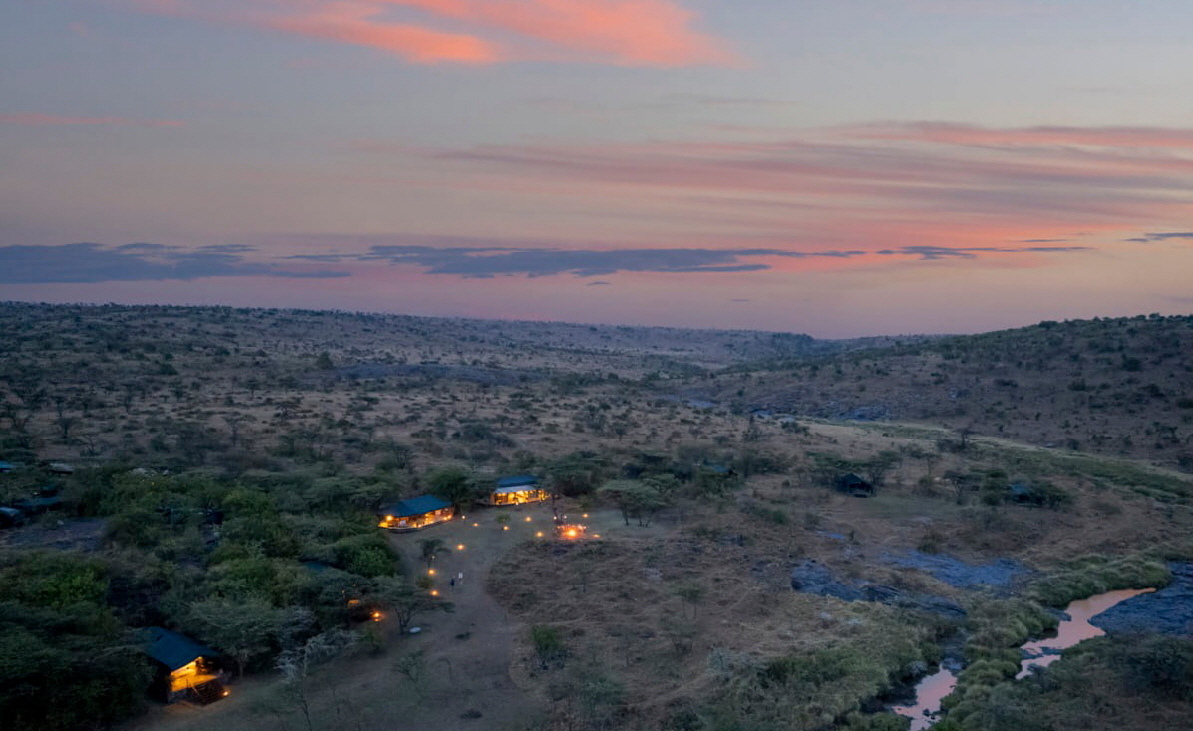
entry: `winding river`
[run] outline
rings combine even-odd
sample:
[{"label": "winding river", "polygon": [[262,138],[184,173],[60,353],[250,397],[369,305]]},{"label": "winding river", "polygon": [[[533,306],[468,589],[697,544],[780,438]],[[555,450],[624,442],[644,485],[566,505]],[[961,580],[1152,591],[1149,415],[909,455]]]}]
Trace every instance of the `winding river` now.
[{"label": "winding river", "polygon": [[1046,666],[1059,659],[1062,650],[1072,646],[1083,640],[1105,635],[1105,631],[1091,624],[1090,619],[1125,600],[1141,594],[1155,591],[1155,588],[1118,590],[1092,596],[1086,599],[1073,601],[1067,606],[1065,611],[1069,618],[1061,621],[1057,628],[1056,636],[1026,643],[1021,647],[1028,656],[1022,661],[1020,672],[1016,675],[1016,679],[1022,679],[1031,673],[1033,668]]},{"label": "winding river", "polygon": [[[1021,648],[1026,655],[1016,679],[1023,679],[1037,667],[1044,667],[1059,659],[1061,651],[1086,639],[1104,635],[1105,631],[1089,623],[1091,618],[1132,597],[1156,590],[1148,588],[1111,591],[1071,602],[1064,610],[1068,618],[1061,621],[1057,628],[1056,636],[1025,643]],[[915,689],[915,704],[890,707],[891,712],[911,718],[910,731],[924,731],[938,721],[942,699],[954,690],[957,680],[956,675],[946,667],[920,680]]]}]

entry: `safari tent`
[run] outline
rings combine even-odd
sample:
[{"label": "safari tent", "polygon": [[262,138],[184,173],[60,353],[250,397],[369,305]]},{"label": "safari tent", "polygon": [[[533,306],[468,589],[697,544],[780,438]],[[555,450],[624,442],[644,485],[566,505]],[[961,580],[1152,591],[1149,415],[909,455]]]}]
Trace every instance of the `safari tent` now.
[{"label": "safari tent", "polygon": [[219,654],[184,635],[161,627],[151,627],[147,629],[149,642],[147,653],[159,670],[155,686],[158,696],[171,703],[186,700],[202,704],[210,703],[229,694],[220,681],[222,676],[218,664]]},{"label": "safari tent", "polygon": [[858,497],[866,497],[873,496],[875,491],[874,486],[857,475],[852,472],[838,478],[837,483],[838,489],[851,495]]},{"label": "safari tent", "polygon": [[436,496],[424,495],[396,502],[382,509],[378,514],[380,519],[379,526],[392,531],[411,531],[450,520],[453,516],[453,509],[451,503]]},{"label": "safari tent", "polygon": [[540,487],[538,478],[528,475],[521,475],[497,479],[495,487],[489,495],[487,501],[491,505],[497,506],[522,504],[547,500],[550,496],[548,492]]}]

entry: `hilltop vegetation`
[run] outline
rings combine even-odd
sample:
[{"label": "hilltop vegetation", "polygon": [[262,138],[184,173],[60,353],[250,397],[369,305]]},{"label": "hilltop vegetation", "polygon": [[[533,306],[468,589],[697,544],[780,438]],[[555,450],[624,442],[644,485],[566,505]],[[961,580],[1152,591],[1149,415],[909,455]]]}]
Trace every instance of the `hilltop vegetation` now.
[{"label": "hilltop vegetation", "polygon": [[980,434],[1058,448],[1150,460],[1193,473],[1193,316],[1156,316],[1041,323],[1032,327],[970,336],[956,336],[813,359],[779,359],[762,365],[742,364],[689,386],[688,393],[743,409],[763,409],[824,418],[925,422]]},{"label": "hilltop vegetation", "polygon": [[[511,729],[897,729],[907,721],[880,711],[900,686],[948,657],[968,664],[948,724],[965,729],[1018,729],[1036,705],[1069,694],[1047,721],[1060,728],[1090,709],[1090,694],[1062,664],[1034,684],[1009,685],[1016,645],[1054,622],[1045,608],[1086,592],[1166,582],[1165,560],[1189,559],[1193,476],[1187,474],[1193,334],[1188,317],[1055,323],[982,336],[827,342],[781,334],[446,320],[345,313],[199,308],[6,304],[0,307],[0,459],[20,465],[0,478],[0,504],[46,492],[62,498],[65,509],[0,533],[0,575],[11,589],[3,618],[7,657],[44,658],[5,665],[0,704],[14,708],[34,688],[72,699],[32,709],[15,728],[77,728],[96,698],[108,698],[101,724],[136,711],[146,670],[136,651],[138,628],[159,624],[186,630],[219,649],[261,685],[212,709],[223,728],[335,728],[389,721],[448,729],[487,710],[455,706],[495,685],[481,673],[449,670],[461,657],[517,685],[508,700],[527,712]],[[494,509],[471,516],[493,546],[485,585],[502,610],[435,619],[418,648],[399,629],[448,605],[432,596],[423,536],[384,536],[372,513],[389,501],[435,491],[464,506],[499,475],[530,472],[561,494],[560,510],[591,515],[593,540],[562,544]],[[1184,644],[1126,646],[1113,639],[1081,650],[1075,665],[1112,683],[1117,704],[1145,704],[1176,726],[1193,715],[1180,685],[1193,668]],[[1006,583],[956,583],[933,572],[927,558],[1009,566]],[[181,718],[154,711],[144,729],[202,728],[207,716]],[[874,484],[876,496],[860,500],[837,488],[849,471]],[[475,640],[488,635],[505,639],[505,666],[484,666],[495,655]],[[1116,710],[1110,729],[1148,728]],[[828,586],[819,594],[793,578],[799,570]],[[364,622],[373,608],[385,608],[387,622]],[[431,538],[474,528],[449,524]],[[517,517],[549,519],[546,507]]]}]

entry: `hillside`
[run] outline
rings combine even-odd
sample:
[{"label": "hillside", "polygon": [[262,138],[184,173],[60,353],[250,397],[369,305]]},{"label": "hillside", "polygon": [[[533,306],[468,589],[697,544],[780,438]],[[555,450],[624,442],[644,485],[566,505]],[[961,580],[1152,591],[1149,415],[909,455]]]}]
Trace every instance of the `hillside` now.
[{"label": "hillside", "polygon": [[871,421],[922,422],[1049,447],[1143,459],[1193,472],[1193,317],[1141,317],[1044,323],[1025,328],[970,336],[957,336],[814,359],[790,359],[736,366],[713,376],[694,380],[684,391],[688,396],[721,404],[740,412],[759,410],[823,418]]},{"label": "hillside", "polygon": [[[441,731],[472,727],[508,731],[781,731],[892,731],[909,723],[887,710],[907,699],[911,682],[942,665],[961,675],[941,731],[1081,726],[1108,731],[1188,726],[1193,718],[1192,602],[1142,610],[1145,636],[1111,635],[1030,681],[1013,682],[1021,642],[1047,632],[1064,603],[1111,589],[1165,586],[1165,596],[1193,589],[1180,577],[1193,572],[1193,477],[1172,468],[1187,445],[1189,319],[1157,318],[1050,324],[980,336],[829,342],[779,334],[448,320],[345,313],[204,308],[12,305],[1,306],[0,419],[0,505],[46,495],[61,508],[0,531],[0,578],[10,590],[0,625],[0,714],[11,712],[15,731],[121,722],[138,731],[413,728]],[[191,633],[245,670],[226,699],[210,707],[143,705],[146,666],[136,651],[140,628],[159,625]],[[376,510],[428,491],[448,496],[468,517],[413,533],[379,531]],[[561,497],[555,502],[507,508],[475,506],[501,475],[536,474]],[[1125,436],[1172,423],[1184,445],[1043,444],[1082,427]],[[553,508],[588,526],[585,540],[554,539]],[[866,499],[840,489],[847,472],[874,486]]]}]

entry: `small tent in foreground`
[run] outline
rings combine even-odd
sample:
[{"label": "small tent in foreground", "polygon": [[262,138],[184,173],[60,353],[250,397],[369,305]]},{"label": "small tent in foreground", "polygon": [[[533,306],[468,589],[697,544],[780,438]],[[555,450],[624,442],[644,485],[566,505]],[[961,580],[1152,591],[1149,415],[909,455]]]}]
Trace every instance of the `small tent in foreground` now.
[{"label": "small tent in foreground", "polygon": [[203,705],[225,697],[228,693],[220,682],[222,675],[217,663],[220,654],[182,634],[160,627],[147,628],[149,642],[147,653],[159,670],[155,686],[160,696],[170,703],[186,699]]},{"label": "small tent in foreground", "polygon": [[857,475],[852,472],[838,478],[837,483],[837,487],[841,491],[857,497],[869,497],[874,495],[875,491],[874,486]]},{"label": "small tent in foreground", "polygon": [[521,475],[497,479],[496,486],[488,496],[486,502],[491,505],[497,506],[522,504],[547,500],[550,496],[548,492],[540,487],[538,478],[530,475]]},{"label": "small tent in foreground", "polygon": [[379,513],[379,527],[394,531],[406,531],[415,530],[450,520],[453,516],[453,509],[451,503],[436,496],[424,495],[396,502],[382,509]]}]

